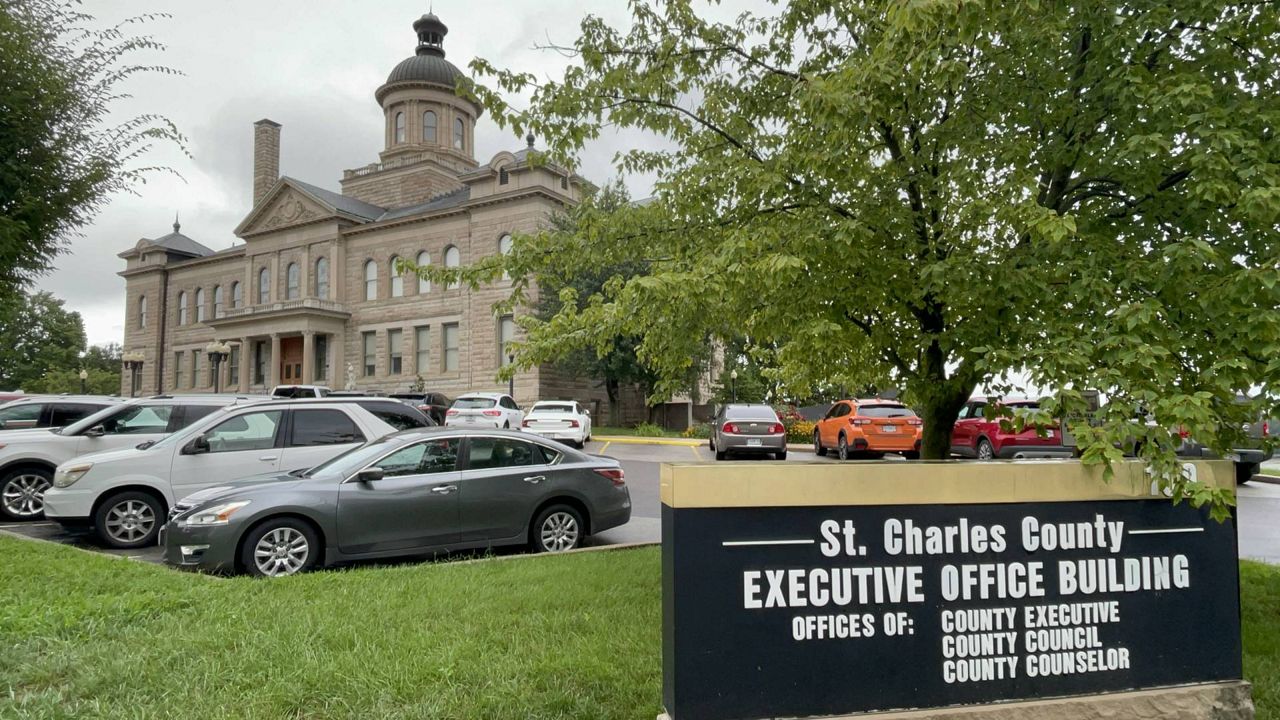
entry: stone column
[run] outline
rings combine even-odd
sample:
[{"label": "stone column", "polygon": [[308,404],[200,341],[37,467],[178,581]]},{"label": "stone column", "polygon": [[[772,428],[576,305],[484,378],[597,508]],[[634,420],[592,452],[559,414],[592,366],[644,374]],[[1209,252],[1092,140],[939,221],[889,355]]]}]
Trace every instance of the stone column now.
[{"label": "stone column", "polygon": [[330,356],[329,378],[327,384],[333,389],[346,389],[347,376],[346,375],[345,354],[346,332],[338,334],[331,334],[328,341]]},{"label": "stone column", "polygon": [[279,333],[272,333],[271,338],[271,348],[269,374],[269,385],[273,387],[280,384],[281,344],[281,337]]},{"label": "stone column", "polygon": [[251,383],[251,370],[253,358],[253,348],[251,338],[245,337],[240,339],[240,363],[238,369],[238,377],[236,381],[238,384],[238,391],[248,393]]},{"label": "stone column", "polygon": [[302,380],[302,384],[314,384],[314,378],[315,332],[309,330],[303,332],[303,347]]}]

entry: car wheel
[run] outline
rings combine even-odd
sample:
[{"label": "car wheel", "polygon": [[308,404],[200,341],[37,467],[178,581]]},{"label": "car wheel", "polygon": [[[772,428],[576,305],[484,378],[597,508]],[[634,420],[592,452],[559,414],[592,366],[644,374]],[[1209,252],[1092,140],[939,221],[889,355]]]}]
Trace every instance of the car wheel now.
[{"label": "car wheel", "polygon": [[1236,475],[1236,483],[1242,485],[1252,480],[1250,479],[1262,469],[1259,463],[1242,463],[1238,462],[1234,464]]},{"label": "car wheel", "polygon": [[321,551],[320,543],[314,531],[306,522],[293,518],[277,518],[268,520],[252,529],[243,542],[240,553],[241,566],[252,575],[260,577],[278,577],[296,574],[309,569],[316,564]]},{"label": "car wheel", "polygon": [[842,432],[838,438],[838,458],[843,461],[849,459],[849,450],[846,436]]},{"label": "car wheel", "polygon": [[784,451],[779,452],[775,453],[775,458],[780,461],[785,461],[787,458],[787,451]]},{"label": "car wheel", "polygon": [[126,491],[110,497],[99,506],[94,516],[95,529],[98,537],[108,547],[126,549],[142,547],[154,544],[160,528],[165,523],[165,511],[162,502],[149,493],[138,491]]},{"label": "car wheel", "polygon": [[43,515],[43,493],[50,487],[52,475],[47,469],[30,467],[16,469],[5,474],[0,482],[0,516],[12,520],[26,520],[35,519]]},{"label": "car wheel", "polygon": [[531,530],[531,544],[536,552],[562,552],[579,547],[583,539],[584,525],[582,517],[577,510],[567,505],[552,505],[538,514]]},{"label": "car wheel", "polygon": [[718,450],[714,452],[716,461],[724,461],[727,457],[727,452],[723,451],[718,451]]},{"label": "car wheel", "polygon": [[819,432],[815,430],[813,438],[814,449],[816,456],[827,456],[827,450],[822,446]]},{"label": "car wheel", "polygon": [[982,438],[978,442],[976,448],[976,455],[979,460],[992,460],[995,456],[994,450],[989,440]]}]

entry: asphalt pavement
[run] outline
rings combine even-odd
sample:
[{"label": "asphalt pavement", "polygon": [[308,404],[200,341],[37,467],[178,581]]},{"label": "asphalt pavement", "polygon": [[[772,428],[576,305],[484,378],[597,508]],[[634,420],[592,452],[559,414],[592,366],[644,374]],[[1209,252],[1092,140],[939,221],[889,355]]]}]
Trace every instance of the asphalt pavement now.
[{"label": "asphalt pavement", "polygon": [[[622,463],[632,498],[632,519],[625,525],[588,538],[587,546],[599,546],[660,541],[661,534],[659,484],[659,466],[665,462],[714,462],[713,455],[706,446],[632,444],[617,442],[591,442],[585,451],[614,457]],[[1255,481],[1238,489],[1239,553],[1241,557],[1280,564],[1280,484]],[[0,523],[0,529],[26,536],[66,543],[87,549],[148,562],[160,562],[162,558],[159,547],[126,551],[101,549],[88,535],[65,533],[57,524],[49,522]],[[833,459],[816,457],[812,452],[793,449],[788,454],[788,463],[819,462],[837,462]]]}]

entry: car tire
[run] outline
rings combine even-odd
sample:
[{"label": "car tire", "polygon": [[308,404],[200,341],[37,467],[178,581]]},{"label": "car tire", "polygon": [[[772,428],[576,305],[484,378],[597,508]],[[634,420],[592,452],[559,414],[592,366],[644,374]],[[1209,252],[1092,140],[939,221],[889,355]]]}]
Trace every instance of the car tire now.
[{"label": "car tire", "polygon": [[919,452],[913,451],[910,451],[901,453],[905,460],[918,460],[920,455]]},{"label": "car tire", "polygon": [[269,519],[252,528],[245,536],[240,549],[239,560],[242,568],[251,575],[258,577],[282,577],[307,571],[316,565],[322,550],[318,536],[309,524],[296,518],[282,517]]},{"label": "car tire", "polygon": [[845,435],[841,433],[838,438],[838,444],[837,453],[840,460],[844,461],[849,459],[849,449],[847,439]]},{"label": "car tire", "polygon": [[785,461],[787,458],[787,451],[784,451],[779,452],[775,453],[775,459],[781,461]]},{"label": "car tire", "polygon": [[0,477],[0,517],[14,521],[35,520],[43,517],[43,494],[51,485],[52,473],[46,469],[35,467],[23,467],[11,470]]},{"label": "car tire", "polygon": [[980,438],[977,443],[975,450],[975,455],[978,460],[990,460],[995,459],[994,449],[990,441],[985,438]]},{"label": "car tire", "polygon": [[718,461],[724,461],[727,457],[727,453],[723,451],[715,451],[715,459]]},{"label": "car tire", "polygon": [[820,433],[815,429],[813,438],[814,450],[816,456],[827,456],[827,450],[822,446],[821,442]]},{"label": "car tire", "polygon": [[580,547],[585,535],[585,524],[579,511],[569,505],[557,504],[543,509],[535,518],[530,530],[530,545],[536,553],[551,553],[562,552]]},{"label": "car tire", "polygon": [[110,496],[100,504],[94,514],[95,533],[104,546],[120,549],[133,549],[155,544],[160,529],[166,521],[164,504],[152,494],[140,491],[125,491]]},{"label": "car tire", "polygon": [[1261,469],[1260,463],[1248,463],[1238,462],[1234,464],[1237,485],[1242,485],[1249,482]]}]

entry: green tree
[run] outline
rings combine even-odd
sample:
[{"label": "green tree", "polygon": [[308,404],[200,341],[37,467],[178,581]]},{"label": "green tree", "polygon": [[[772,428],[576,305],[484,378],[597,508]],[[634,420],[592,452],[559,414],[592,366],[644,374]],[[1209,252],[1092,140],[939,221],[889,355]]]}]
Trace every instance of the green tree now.
[{"label": "green tree", "polygon": [[151,37],[130,35],[131,28],[160,16],[142,15],[105,29],[94,29],[94,19],[78,10],[79,3],[60,0],[0,0],[0,292],[9,292],[46,271],[79,230],[88,225],[111,193],[129,190],[155,168],[137,164],[156,141],[172,141],[181,146],[183,138],[169,121],[157,115],[144,114],[118,123],[108,114],[122,94],[121,84],[134,74],[154,72],[173,73],[168,67],[131,63],[137,53],[164,49]]},{"label": "green tree", "polygon": [[[977,386],[1007,390],[1006,373],[1020,371],[1055,394],[1044,412],[1071,416],[1083,410],[1082,390],[1099,389],[1111,400],[1094,425],[1077,427],[1088,463],[1116,460],[1123,437],[1143,437],[1144,457],[1175,492],[1222,509],[1227,496],[1185,481],[1168,446],[1177,425],[1220,450],[1229,447],[1242,420],[1275,401],[1280,368],[1280,141],[1280,12],[1255,0],[1015,2],[783,1],[769,13],[716,23],[699,16],[690,0],[636,1],[628,29],[617,30],[598,17],[585,17],[562,79],[549,81],[475,60],[471,68],[493,87],[470,87],[499,123],[545,138],[550,159],[569,164],[590,140],[622,126],[660,135],[672,149],[637,149],[620,156],[622,170],[656,174],[655,201],[594,218],[573,242],[550,236],[522,243],[527,268],[552,264],[586,271],[617,262],[647,262],[648,273],[617,284],[539,327],[530,345],[563,337],[644,336],[636,353],[668,383],[681,377],[693,338],[743,335],[778,344],[784,380],[798,394],[819,385],[899,387],[925,419],[924,458],[944,457],[957,411]],[[1235,394],[1260,385],[1264,397],[1245,407],[1234,403]],[[502,96],[529,94],[529,108],[516,110]],[[1154,412],[1154,425],[1134,421],[1139,405]]]},{"label": "green tree", "polygon": [[[86,337],[82,317],[76,312],[67,310],[63,302],[47,292],[27,293],[22,291],[9,294],[0,294],[0,389],[22,389],[28,392],[50,392],[45,383],[45,374],[63,372],[76,374],[76,379],[70,388],[60,384],[58,392],[79,392],[78,373],[81,367],[80,353],[86,348]],[[119,392],[119,367],[115,366],[114,384],[110,392]]]}]

